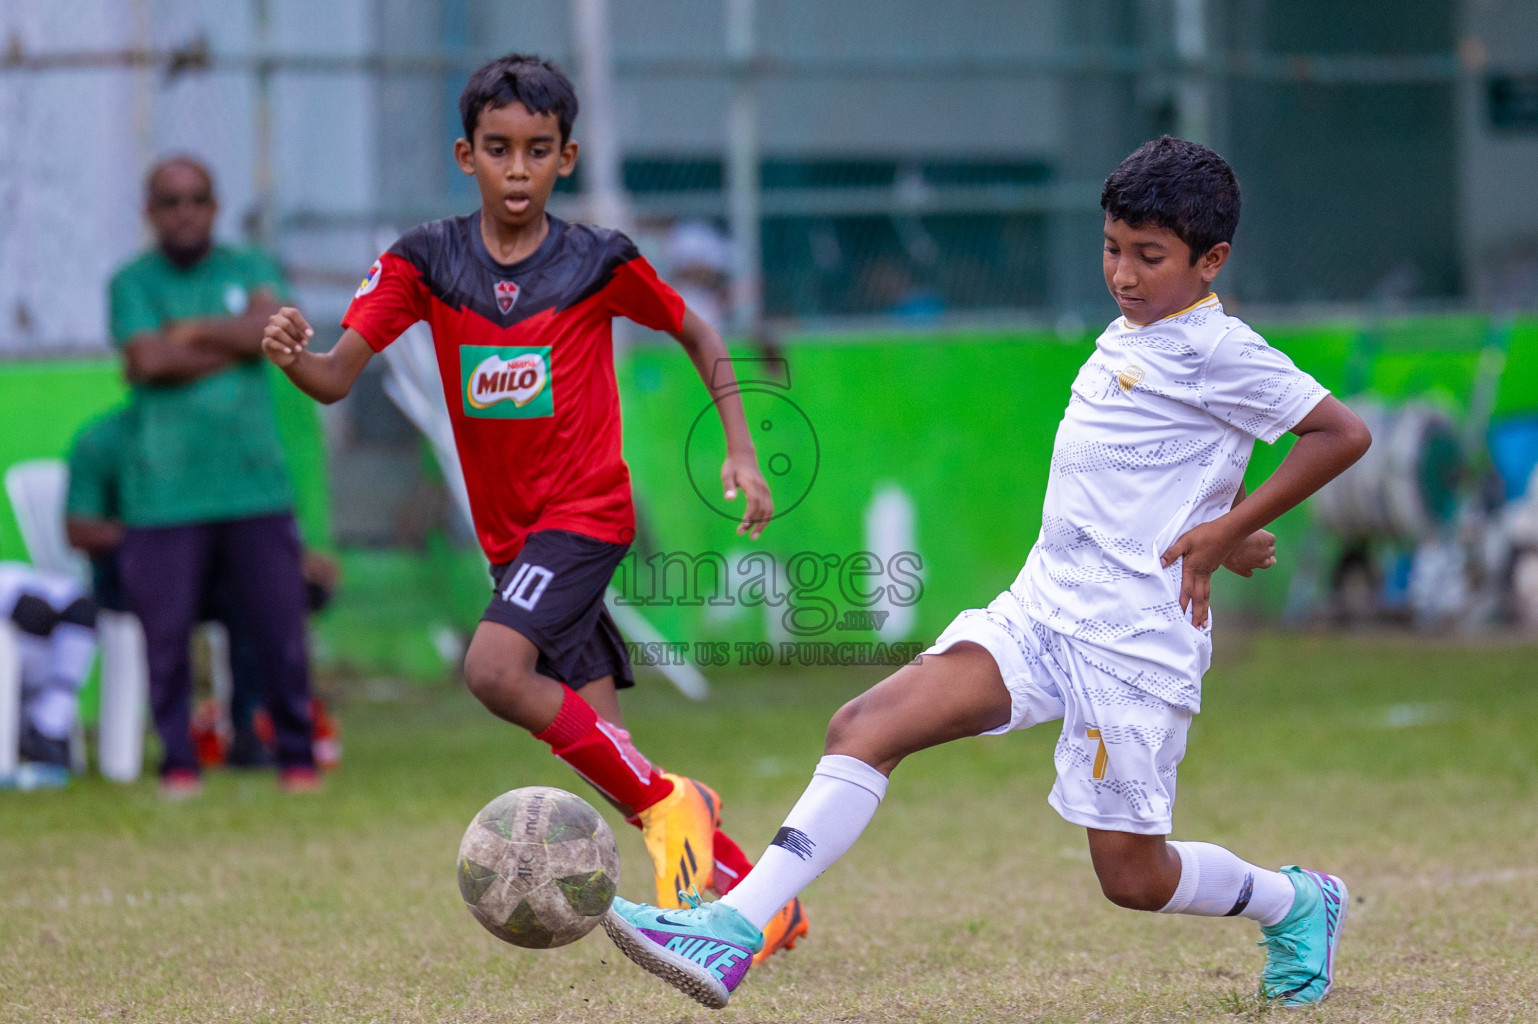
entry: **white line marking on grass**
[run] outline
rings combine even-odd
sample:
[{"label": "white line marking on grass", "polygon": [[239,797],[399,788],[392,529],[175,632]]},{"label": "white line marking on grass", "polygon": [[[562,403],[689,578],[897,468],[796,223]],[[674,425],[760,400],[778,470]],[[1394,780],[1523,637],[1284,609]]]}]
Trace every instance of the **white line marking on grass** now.
[{"label": "white line marking on grass", "polygon": [[1375,717],[1374,725],[1378,728],[1387,729],[1398,729],[1451,721],[1455,716],[1454,706],[1446,702],[1423,702],[1394,704],[1388,707]]},{"label": "white line marking on grass", "polygon": [[103,888],[93,892],[83,892],[71,895],[43,896],[19,895],[4,902],[3,906],[16,910],[66,910],[74,908],[109,907],[119,903],[129,906],[147,906],[194,905],[206,902],[206,894],[191,892],[168,892],[156,893],[144,891],[119,894],[108,888]]}]

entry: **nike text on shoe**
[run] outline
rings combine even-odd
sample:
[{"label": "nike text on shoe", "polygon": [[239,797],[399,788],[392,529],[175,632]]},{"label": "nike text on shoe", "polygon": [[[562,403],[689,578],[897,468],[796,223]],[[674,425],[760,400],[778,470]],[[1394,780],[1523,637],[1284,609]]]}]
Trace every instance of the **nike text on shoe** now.
[{"label": "nike text on shoe", "polygon": [[655,908],[616,897],[603,920],[604,929],[618,948],[632,961],[707,1007],[722,1009],[753,963],[753,955],[763,947],[763,934],[736,910],[718,902],[701,904],[696,894],[684,895],[690,906],[684,909]]},{"label": "nike text on shoe", "polygon": [[1288,865],[1280,870],[1293,882],[1296,895],[1292,910],[1278,925],[1262,928],[1267,957],[1261,980],[1261,997],[1288,1007],[1299,1007],[1318,1003],[1328,995],[1333,983],[1334,963],[1348,908],[1348,890],[1339,877]]}]

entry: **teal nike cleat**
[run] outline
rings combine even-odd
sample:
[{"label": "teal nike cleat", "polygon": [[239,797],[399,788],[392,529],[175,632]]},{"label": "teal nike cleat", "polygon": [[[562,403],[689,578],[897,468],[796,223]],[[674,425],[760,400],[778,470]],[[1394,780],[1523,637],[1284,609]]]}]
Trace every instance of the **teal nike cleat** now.
[{"label": "teal nike cleat", "polygon": [[1318,1003],[1328,995],[1333,983],[1334,963],[1348,908],[1348,893],[1344,882],[1338,877],[1287,865],[1281,869],[1293,883],[1296,895],[1293,907],[1286,917],[1276,925],[1261,928],[1268,957],[1261,978],[1261,996],[1267,1000],[1279,1002],[1285,1007],[1298,1007]]},{"label": "teal nike cleat", "polygon": [[763,933],[736,910],[718,901],[702,904],[697,893],[679,893],[690,905],[683,909],[661,909],[616,897],[602,922],[607,933],[618,948],[636,964],[713,1010],[723,1008],[751,965],[754,954],[763,947]]}]

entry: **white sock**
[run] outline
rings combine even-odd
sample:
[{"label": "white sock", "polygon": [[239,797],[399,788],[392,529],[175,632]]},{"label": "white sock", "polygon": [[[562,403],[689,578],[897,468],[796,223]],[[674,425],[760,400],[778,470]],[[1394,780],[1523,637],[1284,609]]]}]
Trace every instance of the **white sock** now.
[{"label": "white sock", "polygon": [[761,930],[781,908],[848,851],[871,820],[886,791],[888,778],[858,758],[841,755],[826,755],[820,760],[810,783],[770,845],[753,869],[721,902],[736,909]]},{"label": "white sock", "polygon": [[1278,924],[1292,908],[1295,892],[1292,882],[1285,875],[1249,864],[1224,848],[1210,843],[1172,841],[1168,843],[1181,857],[1182,871],[1176,892],[1160,913],[1178,913],[1209,917],[1242,916],[1265,926]]}]

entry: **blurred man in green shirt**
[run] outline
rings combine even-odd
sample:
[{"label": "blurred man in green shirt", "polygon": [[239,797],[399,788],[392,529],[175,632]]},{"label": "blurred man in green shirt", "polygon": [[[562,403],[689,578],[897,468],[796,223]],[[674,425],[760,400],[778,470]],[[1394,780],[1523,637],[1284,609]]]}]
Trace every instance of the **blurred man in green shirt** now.
[{"label": "blurred man in green shirt", "polygon": [[162,790],[168,796],[191,795],[200,784],[190,733],[190,635],[211,579],[224,583],[260,663],[276,731],[280,777],[286,788],[300,790],[317,786],[310,741],[309,685],[300,540],[292,512],[293,496],[280,447],[273,400],[261,360],[261,330],[287,294],[280,270],[270,257],[255,249],[215,245],[212,232],[218,209],[211,173],[191,158],[176,157],[157,164],[147,177],[146,210],[157,244],[115,272],[110,287],[111,338],[122,352],[132,393],[126,419],[119,499],[125,531],[119,563],[127,603],[143,624],[146,635],[152,710],[165,755],[160,769]]}]

